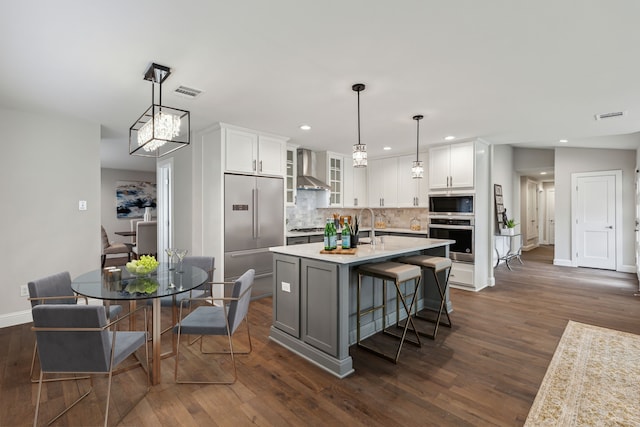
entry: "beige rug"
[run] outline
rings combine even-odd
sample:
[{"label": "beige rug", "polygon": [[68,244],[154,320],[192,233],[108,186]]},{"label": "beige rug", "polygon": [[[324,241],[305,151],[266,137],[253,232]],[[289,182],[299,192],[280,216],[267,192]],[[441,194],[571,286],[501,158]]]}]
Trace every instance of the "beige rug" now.
[{"label": "beige rug", "polygon": [[640,336],[599,327],[569,321],[552,359],[528,416],[524,426],[640,426]]}]

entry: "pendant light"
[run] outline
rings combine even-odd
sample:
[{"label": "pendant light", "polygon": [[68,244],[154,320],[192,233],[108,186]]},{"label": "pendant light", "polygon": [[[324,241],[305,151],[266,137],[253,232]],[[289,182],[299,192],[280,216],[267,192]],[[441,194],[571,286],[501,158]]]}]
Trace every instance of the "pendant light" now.
[{"label": "pendant light", "polygon": [[357,92],[357,97],[358,101],[357,105],[358,119],[358,143],[353,145],[353,167],[367,167],[367,157],[366,146],[365,144],[361,144],[360,139],[360,92],[365,89],[365,85],[361,83],[352,85],[352,90]]},{"label": "pendant light", "polygon": [[412,119],[416,121],[417,126],[417,130],[416,153],[416,159],[413,163],[412,170],[412,178],[417,179],[423,178],[424,170],[423,166],[423,162],[419,160],[419,120],[423,119],[423,115],[415,115]]},{"label": "pendant light", "polygon": [[[171,73],[170,67],[152,63],[145,72],[144,79],[152,82],[152,104],[129,129],[129,145],[130,155],[158,158],[190,144],[190,112],[162,105],[162,84]],[[155,84],[159,84],[159,103],[155,104]]]}]

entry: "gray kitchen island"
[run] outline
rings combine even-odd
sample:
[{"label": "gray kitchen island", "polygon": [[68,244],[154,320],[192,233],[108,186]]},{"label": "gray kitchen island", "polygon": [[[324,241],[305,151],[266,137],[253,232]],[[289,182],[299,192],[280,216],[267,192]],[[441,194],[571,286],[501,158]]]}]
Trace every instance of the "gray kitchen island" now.
[{"label": "gray kitchen island", "polygon": [[[421,254],[447,257],[452,240],[390,236],[379,238],[377,245],[365,244],[359,245],[354,255],[322,254],[323,244],[319,243],[272,247],[274,268],[273,279],[273,321],[270,331],[270,339],[340,378],[353,373],[352,359],[348,347],[356,342],[356,300],[358,281],[356,270],[360,264],[389,261],[398,257]],[[434,279],[428,274],[423,276],[417,301],[418,310],[429,309],[437,310],[440,304],[440,298]],[[382,299],[381,285],[370,286],[371,277],[364,277],[361,298],[364,308],[380,304]],[[382,329],[382,315],[378,312],[361,317],[361,337],[371,336]],[[395,323],[396,292],[387,292],[387,324]],[[447,291],[446,298],[446,308],[450,312],[452,308]],[[402,309],[399,314],[400,319],[406,318],[406,314]],[[439,280],[444,284],[444,272]],[[411,281],[406,286],[411,289]]]}]

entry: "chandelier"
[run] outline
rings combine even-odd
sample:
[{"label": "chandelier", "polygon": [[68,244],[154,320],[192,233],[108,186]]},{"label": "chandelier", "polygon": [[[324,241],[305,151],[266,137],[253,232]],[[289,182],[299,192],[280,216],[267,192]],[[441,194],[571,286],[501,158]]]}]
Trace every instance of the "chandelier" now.
[{"label": "chandelier", "polygon": [[[152,104],[129,129],[129,147],[130,155],[135,155],[149,157],[161,157],[189,144],[190,140],[190,112],[162,105],[162,84],[172,72],[168,67],[152,63],[145,72],[144,79],[152,82]],[[155,104],[155,84],[159,84],[159,103]]]},{"label": "chandelier", "polygon": [[417,126],[417,131],[416,154],[416,159],[413,163],[412,168],[412,178],[423,178],[424,169],[423,166],[423,162],[419,160],[419,120],[423,119],[423,115],[415,115],[412,120],[416,120]]},{"label": "chandelier", "polygon": [[366,146],[365,144],[361,144],[360,139],[360,92],[365,89],[365,85],[360,83],[352,85],[352,90],[357,92],[357,96],[358,128],[358,143],[353,145],[353,167],[367,167],[367,157]]}]

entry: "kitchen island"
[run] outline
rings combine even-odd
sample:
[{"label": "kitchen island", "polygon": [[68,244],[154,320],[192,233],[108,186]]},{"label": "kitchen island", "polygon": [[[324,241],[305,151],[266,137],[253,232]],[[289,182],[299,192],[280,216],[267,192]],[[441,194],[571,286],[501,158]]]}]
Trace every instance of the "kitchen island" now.
[{"label": "kitchen island", "polygon": [[[451,240],[390,236],[383,236],[376,245],[366,244],[359,245],[355,254],[322,254],[323,244],[319,243],[272,247],[274,268],[273,281],[273,322],[270,331],[270,339],[340,378],[353,373],[352,361],[348,347],[356,342],[356,300],[358,281],[356,269],[361,264],[393,260],[398,257],[421,254],[437,256],[448,256]],[[428,274],[423,276],[419,294],[416,301],[417,308],[438,310],[440,299],[434,279]],[[364,277],[361,298],[364,309],[381,303],[382,296],[380,284],[376,283],[377,292],[370,284],[372,277]],[[382,327],[381,313],[377,312],[361,317],[361,336],[366,337],[380,331]],[[387,292],[387,324],[395,324],[395,292]],[[447,294],[446,306],[448,311],[453,310]],[[400,319],[406,318],[406,313],[402,310],[399,314]],[[439,280],[444,281],[444,273]],[[411,289],[411,281],[406,286]]]}]

